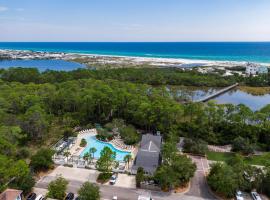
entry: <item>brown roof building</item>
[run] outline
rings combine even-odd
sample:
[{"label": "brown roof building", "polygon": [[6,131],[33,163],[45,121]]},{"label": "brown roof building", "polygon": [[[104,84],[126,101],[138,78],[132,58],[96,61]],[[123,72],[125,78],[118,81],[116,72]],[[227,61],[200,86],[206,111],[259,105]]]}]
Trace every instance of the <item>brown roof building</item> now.
[{"label": "brown roof building", "polygon": [[0,200],[22,200],[22,192],[24,191],[13,189],[7,189],[1,193],[0,196]]}]

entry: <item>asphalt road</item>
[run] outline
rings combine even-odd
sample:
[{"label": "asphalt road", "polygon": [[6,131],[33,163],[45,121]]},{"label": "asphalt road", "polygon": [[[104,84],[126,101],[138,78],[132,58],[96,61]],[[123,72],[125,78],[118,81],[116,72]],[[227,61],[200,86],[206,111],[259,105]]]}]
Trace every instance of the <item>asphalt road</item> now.
[{"label": "asphalt road", "polygon": [[[205,175],[208,169],[208,164],[206,159],[199,157],[191,156],[192,160],[196,163],[197,167],[197,171],[196,171],[195,175],[191,181],[190,190],[183,194],[170,193],[146,190],[125,188],[107,185],[99,185],[101,193],[103,199],[106,200],[112,199],[114,195],[118,196],[118,200],[137,200],[139,195],[149,195],[155,200],[200,200],[204,199],[208,200],[212,200],[216,199],[209,190],[208,186],[206,183]],[[46,176],[39,180],[36,184],[35,188],[40,188],[47,189],[48,184],[53,180],[55,180],[56,176]],[[80,181],[69,179],[68,192],[76,193],[83,183],[84,182]]]}]

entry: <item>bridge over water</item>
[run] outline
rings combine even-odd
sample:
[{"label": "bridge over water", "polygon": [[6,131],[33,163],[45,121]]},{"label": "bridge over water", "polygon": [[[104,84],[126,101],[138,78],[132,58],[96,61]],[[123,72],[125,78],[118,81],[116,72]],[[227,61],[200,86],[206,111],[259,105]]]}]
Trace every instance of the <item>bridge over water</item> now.
[{"label": "bridge over water", "polygon": [[196,102],[205,102],[209,101],[209,100],[214,98],[234,88],[238,86],[240,84],[236,83],[232,85],[222,89],[214,93],[204,97],[200,99],[195,101]]}]

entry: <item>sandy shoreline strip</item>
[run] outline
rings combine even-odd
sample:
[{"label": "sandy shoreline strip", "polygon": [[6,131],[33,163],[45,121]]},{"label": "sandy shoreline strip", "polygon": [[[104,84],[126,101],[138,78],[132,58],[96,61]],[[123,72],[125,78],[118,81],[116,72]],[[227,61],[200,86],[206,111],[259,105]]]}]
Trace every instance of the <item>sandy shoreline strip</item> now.
[{"label": "sandy shoreline strip", "polygon": [[[146,64],[156,66],[161,66],[183,67],[206,66],[227,67],[244,66],[248,63],[245,61],[229,61],[203,60],[193,59],[173,58],[151,57],[130,56],[112,55],[95,54],[79,53],[52,52],[40,51],[16,50],[0,49],[0,54],[6,54],[17,59],[39,59],[51,57],[57,59],[62,59],[66,60],[83,58],[96,59],[97,62],[112,63],[116,64],[119,63],[127,63],[142,64]],[[266,66],[270,66],[270,63],[257,63]]]}]

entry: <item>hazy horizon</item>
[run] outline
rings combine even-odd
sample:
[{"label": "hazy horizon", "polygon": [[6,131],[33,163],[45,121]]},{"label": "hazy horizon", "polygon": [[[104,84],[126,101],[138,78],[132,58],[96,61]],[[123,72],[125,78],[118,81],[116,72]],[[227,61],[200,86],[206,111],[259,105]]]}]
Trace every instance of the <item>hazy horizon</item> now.
[{"label": "hazy horizon", "polygon": [[141,0],[133,1],[120,0],[116,1],[104,0],[91,0],[93,1],[82,0],[78,2],[61,0],[55,1],[51,0],[43,1],[27,0],[23,1],[15,0],[0,0],[0,27],[1,25],[0,38],[0,42],[270,42],[270,0],[222,0],[218,1],[214,0],[151,0],[145,1]]}]

